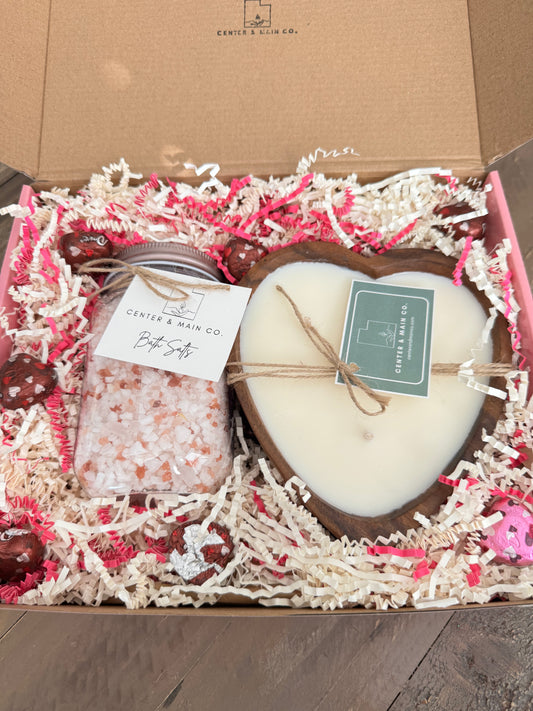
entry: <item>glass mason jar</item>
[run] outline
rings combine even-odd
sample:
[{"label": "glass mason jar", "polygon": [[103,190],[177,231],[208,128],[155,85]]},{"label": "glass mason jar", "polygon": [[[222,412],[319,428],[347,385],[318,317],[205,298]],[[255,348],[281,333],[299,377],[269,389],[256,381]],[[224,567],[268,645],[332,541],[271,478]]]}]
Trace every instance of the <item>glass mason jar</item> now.
[{"label": "glass mason jar", "polygon": [[[86,493],[91,497],[149,493],[194,493],[215,492],[221,485],[232,467],[231,429],[231,408],[228,388],[223,377],[218,383],[96,355],[94,351],[123,293],[123,289],[101,295],[91,318],[91,331],[94,335],[88,346],[74,458],[74,470]],[[192,247],[170,243],[150,243],[127,247],[116,258],[131,264],[169,271],[213,281],[223,281],[223,276],[213,259]]]}]

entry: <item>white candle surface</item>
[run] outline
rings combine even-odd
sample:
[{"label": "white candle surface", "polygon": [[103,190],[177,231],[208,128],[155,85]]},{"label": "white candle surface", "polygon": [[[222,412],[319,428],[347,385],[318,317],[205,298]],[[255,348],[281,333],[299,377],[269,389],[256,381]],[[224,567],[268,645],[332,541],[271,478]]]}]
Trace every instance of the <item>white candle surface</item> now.
[{"label": "white candle surface", "polygon": [[[330,504],[348,513],[363,516],[379,516],[399,508],[425,491],[436,479],[464,442],[480,411],[485,395],[460,382],[456,376],[431,376],[429,398],[393,395],[385,413],[374,417],[363,414],[353,404],[344,385],[335,384],[334,377],[321,379],[296,379],[265,377],[249,378],[247,383],[262,420],[284,458],[298,476],[318,495]],[[284,297],[275,288],[280,284],[317,329],[339,352],[350,286],[353,279],[371,281],[366,275],[329,263],[297,262],[280,267],[263,280],[251,298],[241,325],[240,337],[241,359],[246,362],[295,363],[317,365],[328,365],[309,340]],[[385,283],[435,289],[432,349],[432,363],[460,363],[475,356],[478,362],[491,362],[492,342],[479,347],[487,316],[475,296],[464,286],[457,287],[447,278],[423,272],[403,272],[378,280]]]}]

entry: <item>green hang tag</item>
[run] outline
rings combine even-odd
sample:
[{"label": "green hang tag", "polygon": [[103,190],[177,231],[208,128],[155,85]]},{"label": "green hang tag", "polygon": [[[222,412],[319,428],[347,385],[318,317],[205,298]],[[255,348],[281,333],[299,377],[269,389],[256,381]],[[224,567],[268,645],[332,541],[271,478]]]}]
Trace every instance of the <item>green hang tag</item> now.
[{"label": "green hang tag", "polygon": [[[380,282],[370,282],[353,280],[351,288],[344,328],[340,357],[345,362],[358,364],[357,376],[375,390],[427,398],[429,389],[434,290],[430,289],[392,285]],[[342,385],[343,379],[337,373],[336,382]]]}]

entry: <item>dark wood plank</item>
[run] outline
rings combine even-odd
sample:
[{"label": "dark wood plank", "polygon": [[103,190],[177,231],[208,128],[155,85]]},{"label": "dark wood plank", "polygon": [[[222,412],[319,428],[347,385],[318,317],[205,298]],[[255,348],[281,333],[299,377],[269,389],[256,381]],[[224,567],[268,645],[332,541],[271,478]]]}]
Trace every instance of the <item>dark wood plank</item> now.
[{"label": "dark wood plank", "polygon": [[2,163],[0,163],[0,186],[2,185],[16,175],[18,172]]},{"label": "dark wood plank", "polygon": [[273,620],[269,619],[233,620],[223,635],[218,638],[201,660],[159,709],[215,709],[221,711],[253,708],[259,710],[303,709],[321,711],[332,709],[386,709],[406,682],[452,615],[448,612],[433,613],[414,613]]},{"label": "dark wood plank", "polygon": [[14,627],[17,623],[26,613],[23,611],[18,611],[15,607],[11,610],[6,610],[4,609],[0,610],[0,641],[3,636],[13,630]]},{"label": "dark wood plank", "polygon": [[471,711],[502,711],[507,708],[516,711],[529,711],[533,706],[533,620],[529,609],[517,608],[457,611],[452,619],[391,707],[389,711],[415,711],[419,709],[430,711],[448,711],[454,709],[467,709]]},{"label": "dark wood plank", "polygon": [[98,615],[96,611],[94,615],[45,612],[28,612],[0,642],[0,683],[2,690],[0,705],[1,711],[33,711],[37,709],[60,711],[93,711],[97,709],[112,711],[123,709],[130,711],[151,711],[161,704],[228,627],[229,621],[225,618],[186,618],[142,615],[136,616]]}]

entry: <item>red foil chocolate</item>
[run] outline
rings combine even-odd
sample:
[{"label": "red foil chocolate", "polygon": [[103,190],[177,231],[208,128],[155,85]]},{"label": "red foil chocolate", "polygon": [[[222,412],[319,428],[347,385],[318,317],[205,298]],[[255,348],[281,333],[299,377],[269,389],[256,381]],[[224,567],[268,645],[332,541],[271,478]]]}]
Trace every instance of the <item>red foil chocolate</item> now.
[{"label": "red foil chocolate", "polygon": [[[471,235],[473,239],[483,239],[485,228],[485,222],[483,217],[479,216],[468,220],[450,223],[449,228],[453,237],[457,239]],[[465,202],[459,202],[442,206],[435,209],[434,213],[445,219],[453,218],[465,214],[471,213],[476,210]],[[439,228],[446,232],[446,228],[439,226]]]},{"label": "red foil chocolate", "polygon": [[75,269],[86,262],[93,259],[108,258],[112,256],[113,250],[113,243],[104,235],[97,233],[74,232],[65,234],[60,238],[59,245],[59,252],[68,264]]},{"label": "red foil chocolate", "polygon": [[[272,195],[265,195],[259,199],[259,206],[261,214],[256,222],[255,235],[260,238],[265,238],[271,235],[273,230],[269,224],[265,224],[266,219],[267,221],[280,224],[283,219],[292,213],[297,212],[297,208],[293,205],[292,206],[285,204],[281,205],[272,210],[272,204],[277,201]],[[266,216],[263,211],[267,206],[269,209]]]},{"label": "red foil chocolate", "polygon": [[51,366],[42,362],[27,354],[21,353],[9,358],[0,369],[0,405],[7,409],[28,408],[35,404],[42,402],[51,394],[57,383],[57,375],[55,369]]},{"label": "red foil chocolate", "polygon": [[28,573],[34,572],[43,561],[44,546],[36,535],[31,531],[22,528],[2,526],[0,530],[0,581],[7,582],[21,579]]},{"label": "red foil chocolate", "polygon": [[222,260],[229,273],[239,282],[254,264],[267,254],[268,250],[258,243],[241,237],[231,236],[225,245]]},{"label": "red foil chocolate", "polygon": [[212,522],[205,533],[201,533],[201,522],[195,521],[181,524],[172,531],[169,540],[169,559],[175,570],[188,584],[201,585],[214,575],[221,572],[230,560],[233,553],[234,545],[227,529],[218,523]]}]

